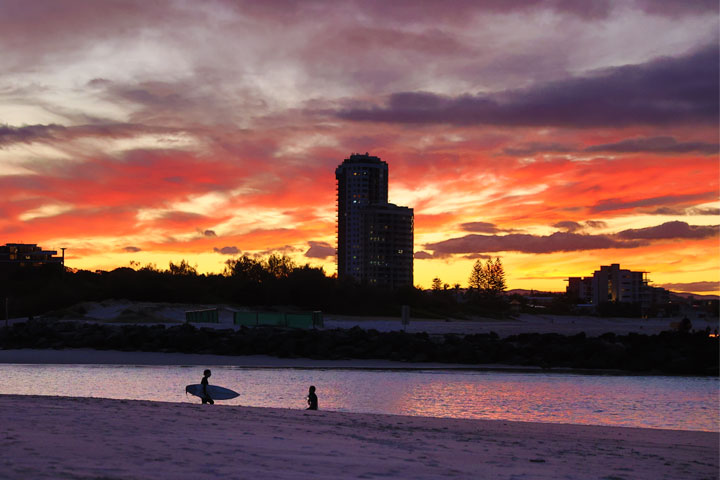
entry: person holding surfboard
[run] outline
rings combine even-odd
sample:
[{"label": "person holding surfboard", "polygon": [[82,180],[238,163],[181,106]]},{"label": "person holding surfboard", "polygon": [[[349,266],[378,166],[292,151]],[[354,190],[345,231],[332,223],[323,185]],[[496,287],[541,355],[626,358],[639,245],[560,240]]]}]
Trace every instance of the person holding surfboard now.
[{"label": "person holding surfboard", "polygon": [[192,384],[185,387],[186,394],[191,394],[200,398],[203,404],[208,403],[213,405],[215,401],[222,400],[228,400],[233,399],[239,396],[239,393],[229,389],[215,385],[209,385],[208,379],[211,375],[211,371],[208,369],[204,371],[204,376],[200,384]]},{"label": "person holding surfboard", "polygon": [[209,393],[208,388],[209,384],[208,379],[211,375],[211,370],[209,369],[204,370],[204,375],[201,381],[202,389],[202,404],[215,404]]}]

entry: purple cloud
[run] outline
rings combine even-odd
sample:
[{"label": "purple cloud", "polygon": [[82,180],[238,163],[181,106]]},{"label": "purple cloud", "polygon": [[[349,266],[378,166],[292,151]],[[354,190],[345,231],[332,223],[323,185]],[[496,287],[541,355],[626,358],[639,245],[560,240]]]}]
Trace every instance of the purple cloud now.
[{"label": "purple cloud", "polygon": [[123,123],[98,123],[70,126],[66,126],[55,124],[39,124],[18,126],[0,125],[0,145],[8,145],[16,143],[51,142],[74,139],[84,137],[113,138],[121,138],[144,134],[177,132],[179,130],[162,127],[154,127],[141,124]]},{"label": "purple cloud", "polygon": [[471,232],[486,233],[498,233],[500,230],[493,223],[485,222],[468,222],[460,225],[461,228],[465,231]]},{"label": "purple cloud", "polygon": [[126,252],[134,253],[135,252],[140,252],[142,249],[138,247],[132,246],[127,246],[122,249]]},{"label": "purple cloud", "polygon": [[687,208],[665,207],[661,207],[646,213],[656,215],[663,215],[674,216],[681,215],[696,216],[711,215],[716,216],[720,215],[720,208],[703,208],[695,207]]},{"label": "purple cloud", "polygon": [[511,90],[487,94],[450,97],[428,92],[402,92],[391,95],[386,105],[381,107],[353,108],[338,112],[339,117],[346,120],[414,124],[480,125],[597,127],[606,126],[696,124],[716,124],[719,116],[720,84],[718,80],[720,69],[718,46],[712,45],[682,57],[671,58],[663,57],[641,64],[609,68],[584,77],[577,77],[519,90]]},{"label": "purple cloud", "polygon": [[617,238],[632,240],[648,240],[671,239],[702,239],[717,236],[720,231],[718,225],[707,226],[701,225],[690,225],[685,222],[677,221],[672,221],[656,226],[638,229],[629,229],[617,233]]},{"label": "purple cloud", "polygon": [[544,236],[527,234],[483,235],[472,234],[435,243],[425,244],[424,248],[433,252],[430,256],[425,256],[421,258],[440,258],[458,254],[471,258],[484,253],[508,251],[537,254],[618,248],[635,248],[644,246],[653,240],[678,239],[700,239],[718,236],[718,226],[695,226],[682,222],[669,222],[653,227],[625,230],[615,234],[597,235],[573,233],[585,226],[576,222],[559,222],[553,226],[560,228],[566,228],[567,232],[558,232]]},{"label": "purple cloud", "polygon": [[717,143],[695,142],[678,142],[674,137],[666,136],[657,136],[659,137],[627,139],[619,142],[592,146],[585,149],[586,152],[638,153],[640,152],[657,153],[690,153],[695,152],[708,155],[713,154],[717,154],[720,147]]},{"label": "purple cloud", "polygon": [[592,229],[603,228],[607,226],[606,222],[593,220],[588,220],[583,223],[579,223],[574,221],[564,221],[558,222],[552,225],[554,227],[565,231],[571,233],[582,231],[586,229]]},{"label": "purple cloud", "polygon": [[489,235],[478,235],[474,234],[425,245],[426,249],[434,251],[434,255],[471,254],[508,251],[527,253],[547,253],[615,248],[635,248],[644,244],[643,242],[618,240],[608,235],[586,235],[564,232],[558,232],[545,236],[539,236],[527,234]]},{"label": "purple cloud", "polygon": [[310,247],[305,253],[305,257],[312,258],[318,258],[323,259],[335,256],[336,252],[334,247],[328,243],[324,242],[309,241],[308,243]]},{"label": "purple cloud", "polygon": [[676,195],[670,195],[648,198],[639,200],[629,201],[618,199],[606,199],[589,208],[594,213],[642,207],[649,207],[658,205],[675,204],[686,202],[703,201],[710,201],[716,199],[717,191],[709,191],[698,194]]},{"label": "purple cloud", "polygon": [[657,136],[657,137],[625,139],[614,143],[595,145],[582,149],[575,145],[570,145],[559,143],[532,142],[504,148],[502,152],[506,155],[519,157],[532,156],[541,153],[575,153],[579,152],[594,153],[653,153],[662,154],[699,153],[705,155],[717,154],[720,149],[720,144],[696,141],[681,142],[670,136]]},{"label": "purple cloud", "polygon": [[52,138],[53,132],[64,127],[57,125],[25,125],[21,127],[14,127],[6,124],[0,126],[0,145],[16,143],[30,143],[42,139],[47,139]]},{"label": "purple cloud", "polygon": [[215,247],[213,250],[214,252],[219,253],[225,255],[237,255],[241,252],[240,251],[236,246],[224,246],[226,247],[219,248]]}]

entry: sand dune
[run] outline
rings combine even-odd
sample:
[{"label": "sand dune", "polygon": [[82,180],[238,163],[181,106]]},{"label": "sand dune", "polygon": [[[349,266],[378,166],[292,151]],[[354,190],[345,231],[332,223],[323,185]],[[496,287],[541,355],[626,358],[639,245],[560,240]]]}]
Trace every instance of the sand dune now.
[{"label": "sand dune", "polygon": [[[631,332],[653,334],[669,329],[671,323],[681,320],[682,316],[674,318],[611,318],[577,315],[569,316],[542,314],[519,314],[508,319],[476,318],[472,320],[460,320],[456,319],[436,320],[411,318],[409,325],[403,326],[399,317],[354,316],[325,313],[324,317],[325,329],[358,327],[386,332],[404,330],[411,333],[424,332],[431,334],[470,334],[495,332],[502,337],[523,333],[556,333],[570,336],[584,331],[589,336],[597,336],[609,332],[624,334]],[[69,309],[72,313],[67,319],[86,321],[125,323],[162,323],[169,325],[185,322],[185,311],[212,308],[219,308],[219,324],[195,324],[199,326],[214,328],[238,328],[233,326],[232,312],[237,308],[226,305],[208,305],[155,302],[142,302],[122,300],[104,300],[100,302],[85,302]],[[702,330],[708,327],[712,330],[718,328],[718,318],[696,318],[692,317],[693,328]],[[21,317],[10,322],[27,320]]]},{"label": "sand dune", "polygon": [[290,410],[100,399],[0,395],[0,445],[3,467],[0,477],[11,479],[99,478],[106,479],[190,479],[223,478],[281,479],[402,478],[433,479],[441,478],[624,479],[718,479],[718,433],[476,420],[446,419],[317,411]]}]

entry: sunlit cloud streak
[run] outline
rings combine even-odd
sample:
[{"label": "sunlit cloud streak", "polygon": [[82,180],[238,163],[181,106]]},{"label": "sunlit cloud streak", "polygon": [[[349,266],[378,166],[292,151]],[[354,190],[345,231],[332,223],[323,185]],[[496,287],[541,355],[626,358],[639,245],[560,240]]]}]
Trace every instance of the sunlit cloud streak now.
[{"label": "sunlit cloud streak", "polygon": [[590,208],[591,212],[597,213],[616,210],[622,210],[643,207],[670,204],[680,204],[690,202],[694,202],[711,201],[717,198],[715,191],[710,190],[697,194],[675,195],[667,195],[656,197],[644,198],[636,200],[606,199],[599,202]]},{"label": "sunlit cloud streak", "polygon": [[681,292],[716,292],[720,287],[720,282],[701,281],[701,282],[673,283],[666,283],[656,286],[660,286],[669,290]]}]

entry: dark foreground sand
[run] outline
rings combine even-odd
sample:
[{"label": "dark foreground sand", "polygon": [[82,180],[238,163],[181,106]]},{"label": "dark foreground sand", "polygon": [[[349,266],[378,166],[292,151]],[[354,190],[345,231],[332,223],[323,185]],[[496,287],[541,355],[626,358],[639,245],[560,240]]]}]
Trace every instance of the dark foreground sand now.
[{"label": "dark foreground sand", "polygon": [[402,478],[412,479],[464,478],[513,479],[718,479],[718,433],[476,420],[445,419],[317,411],[292,410],[102,399],[0,395],[0,479],[206,479],[210,478],[275,479]]}]

